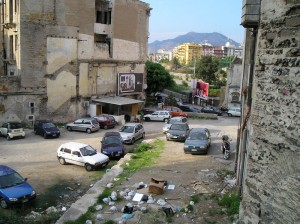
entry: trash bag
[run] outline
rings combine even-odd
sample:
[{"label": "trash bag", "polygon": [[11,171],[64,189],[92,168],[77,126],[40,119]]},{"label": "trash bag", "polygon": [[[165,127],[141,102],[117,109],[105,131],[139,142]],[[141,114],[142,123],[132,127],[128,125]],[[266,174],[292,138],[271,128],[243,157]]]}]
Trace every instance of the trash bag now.
[{"label": "trash bag", "polygon": [[163,210],[167,217],[171,217],[174,216],[174,212],[171,207],[162,207]]}]

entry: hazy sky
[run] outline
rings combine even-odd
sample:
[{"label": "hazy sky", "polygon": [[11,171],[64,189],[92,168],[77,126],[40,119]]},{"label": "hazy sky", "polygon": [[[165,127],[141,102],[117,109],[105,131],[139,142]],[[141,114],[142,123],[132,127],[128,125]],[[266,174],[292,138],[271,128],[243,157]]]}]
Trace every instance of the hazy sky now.
[{"label": "hazy sky", "polygon": [[241,21],[242,7],[242,0],[140,0],[147,3],[148,3],[152,9],[149,24],[149,33],[150,31],[149,44],[156,40],[161,40],[172,39],[180,35],[193,31],[193,32],[204,33],[218,32],[237,42],[241,43],[243,42],[244,28],[240,25]]}]

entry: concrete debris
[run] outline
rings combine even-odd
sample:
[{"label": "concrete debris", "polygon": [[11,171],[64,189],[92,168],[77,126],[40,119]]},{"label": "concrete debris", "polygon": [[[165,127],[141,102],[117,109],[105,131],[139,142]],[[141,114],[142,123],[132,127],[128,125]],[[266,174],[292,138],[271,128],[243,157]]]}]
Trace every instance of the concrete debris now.
[{"label": "concrete debris", "polygon": [[109,211],[113,212],[117,212],[118,210],[116,206],[111,206],[113,207],[110,207]]},{"label": "concrete debris", "polygon": [[158,199],[157,201],[157,205],[158,204],[162,206],[166,205],[168,203],[163,199]]},{"label": "concrete debris", "polygon": [[53,207],[50,207],[45,210],[46,214],[54,213],[58,211],[57,210],[56,208],[52,206]]},{"label": "concrete debris", "polygon": [[104,220],[104,216],[101,214],[97,214],[96,217],[97,220]]},{"label": "concrete debris", "polygon": [[103,208],[103,206],[101,205],[97,205],[95,209],[98,211],[102,210]]},{"label": "concrete debris", "polygon": [[227,176],[224,178],[224,182],[228,185],[227,186],[231,188],[235,186],[236,185],[236,181],[237,181],[235,177],[231,178],[233,177]]},{"label": "concrete debris", "polygon": [[111,188],[115,185],[113,183],[109,183],[105,186],[108,188]]},{"label": "concrete debris", "polygon": [[90,220],[86,220],[85,224],[92,224],[92,221]]}]

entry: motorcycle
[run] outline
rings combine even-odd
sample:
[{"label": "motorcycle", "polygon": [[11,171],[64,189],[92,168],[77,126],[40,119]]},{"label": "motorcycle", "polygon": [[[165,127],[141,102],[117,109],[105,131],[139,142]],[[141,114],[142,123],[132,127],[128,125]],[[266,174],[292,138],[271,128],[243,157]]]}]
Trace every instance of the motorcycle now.
[{"label": "motorcycle", "polygon": [[230,157],[230,144],[229,137],[227,135],[223,135],[222,138],[222,144],[221,149],[223,154],[224,154],[223,158],[226,160],[228,160]]}]

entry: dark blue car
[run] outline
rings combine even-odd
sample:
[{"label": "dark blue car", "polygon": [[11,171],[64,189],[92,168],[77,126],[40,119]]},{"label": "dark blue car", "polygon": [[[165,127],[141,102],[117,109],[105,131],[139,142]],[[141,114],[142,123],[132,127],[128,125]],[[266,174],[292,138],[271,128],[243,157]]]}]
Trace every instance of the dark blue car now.
[{"label": "dark blue car", "polygon": [[34,132],[35,134],[43,136],[45,139],[49,137],[53,137],[58,138],[60,135],[60,130],[51,122],[47,120],[36,120],[34,126]]},{"label": "dark blue car", "polygon": [[1,165],[0,166],[0,206],[5,209],[12,205],[26,203],[36,198],[36,193],[34,189],[27,183],[27,179],[22,177],[19,173],[7,166]]},{"label": "dark blue car", "polygon": [[106,132],[101,142],[101,153],[102,153],[106,155],[110,158],[120,158],[124,156],[125,154],[125,149],[122,138],[119,132]]}]

